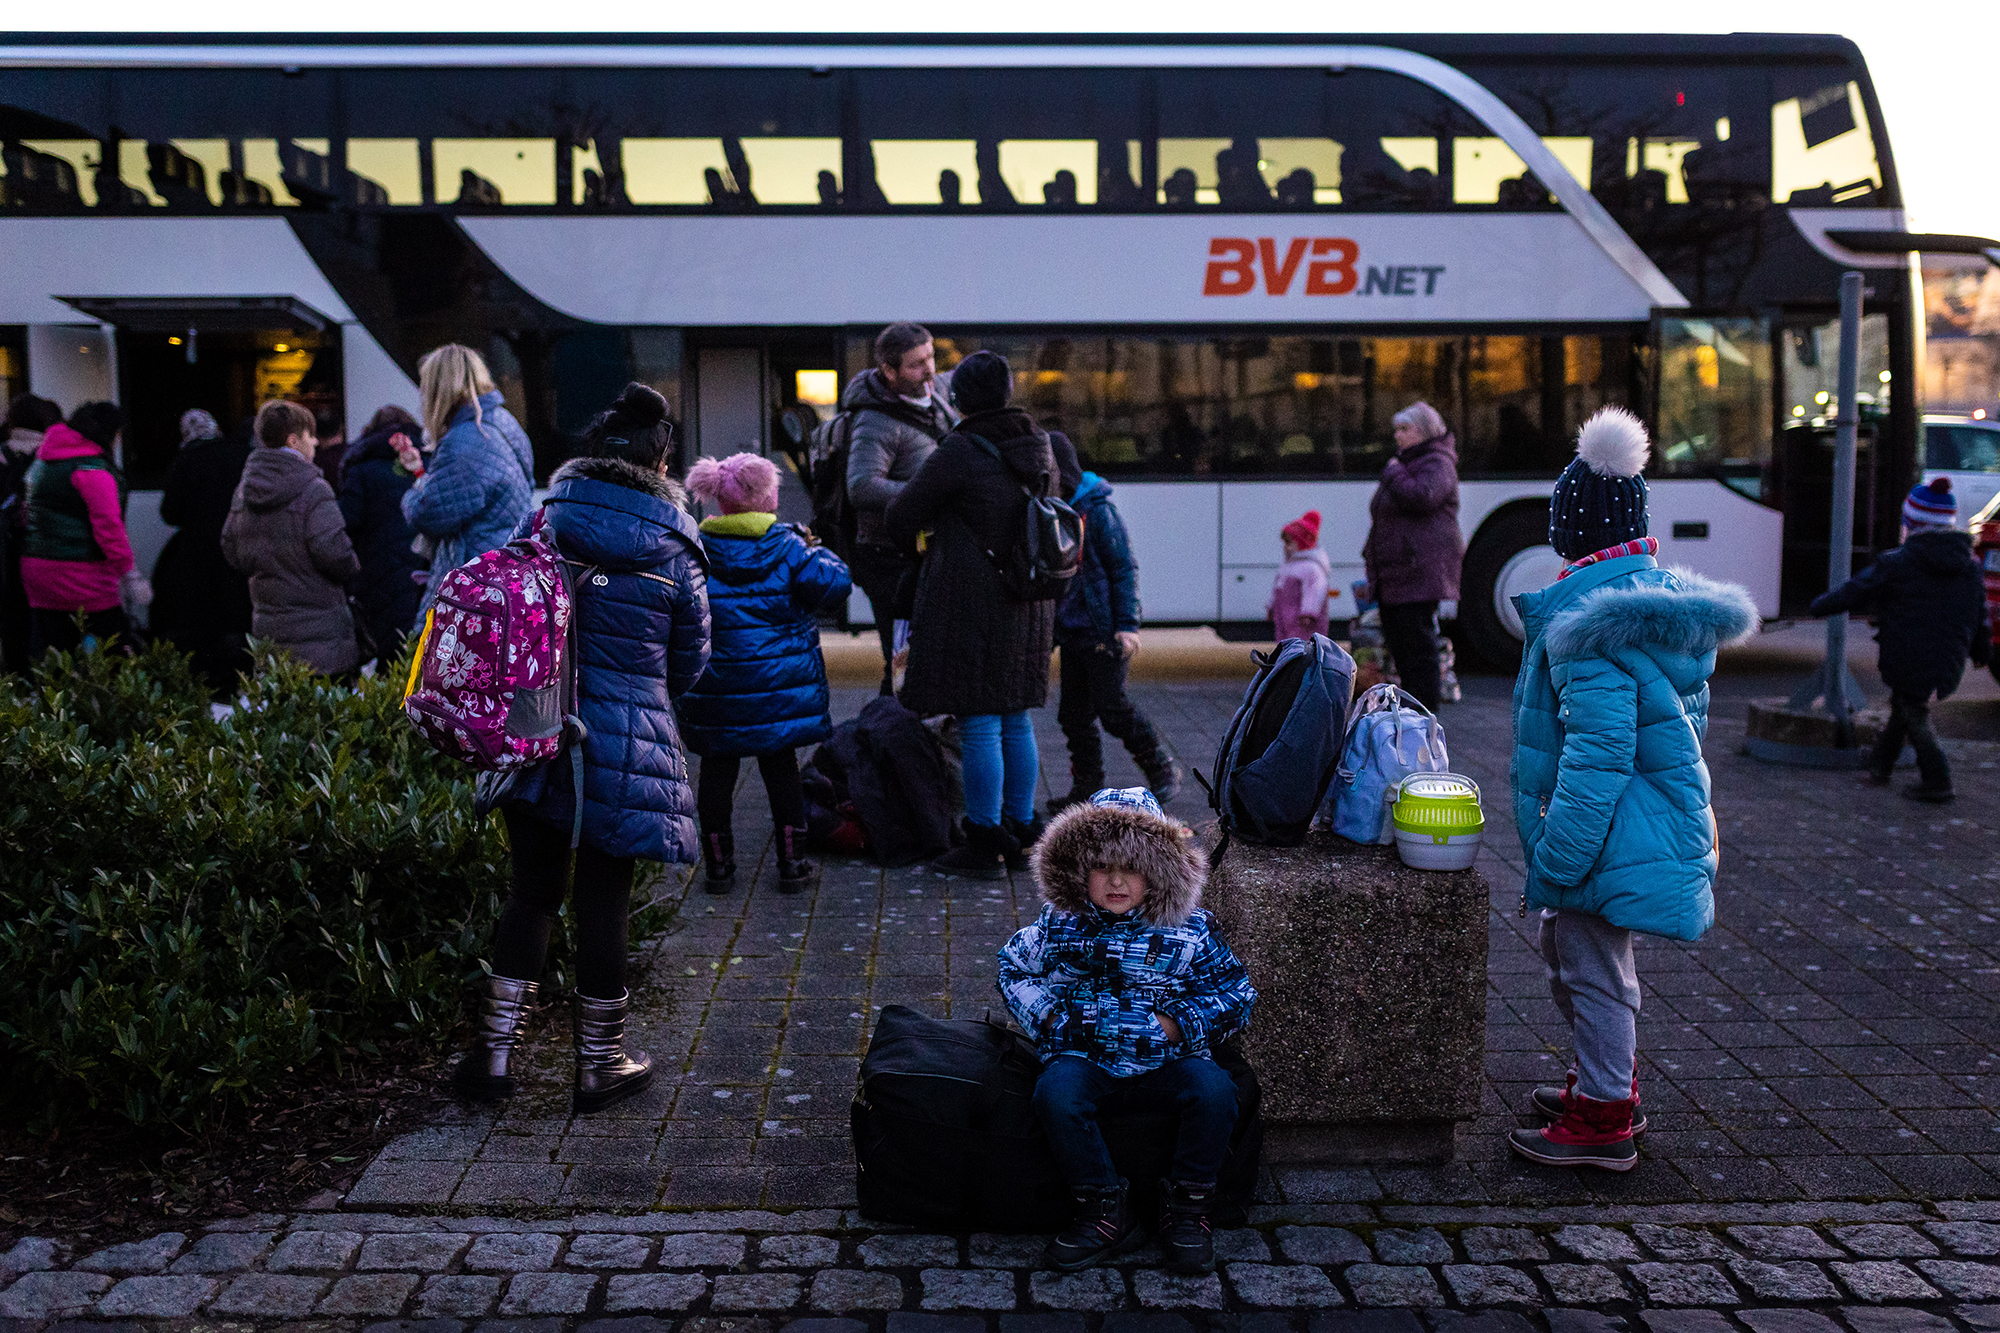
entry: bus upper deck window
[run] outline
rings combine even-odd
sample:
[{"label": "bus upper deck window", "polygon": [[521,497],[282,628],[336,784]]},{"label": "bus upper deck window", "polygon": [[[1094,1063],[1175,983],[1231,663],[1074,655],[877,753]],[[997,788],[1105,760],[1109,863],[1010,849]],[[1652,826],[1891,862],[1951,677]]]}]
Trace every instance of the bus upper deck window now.
[{"label": "bus upper deck window", "polygon": [[[1453,140],[1453,202],[1464,204],[1486,204],[1510,201],[1509,196],[1521,193],[1505,188],[1516,182],[1524,182],[1531,176],[1523,159],[1497,137],[1458,137]],[[1594,141],[1588,136],[1543,136],[1542,142],[1577,181],[1587,184],[1590,180]]]},{"label": "bus upper deck window", "polygon": [[1342,202],[1342,160],[1347,148],[1332,137],[1243,137],[1235,138],[1167,138],[1159,140],[1159,202],[1171,206],[1218,205],[1224,208],[1303,207]]},{"label": "bus upper deck window", "polygon": [[550,205],[556,202],[555,140],[551,139],[481,138],[441,138],[432,140],[433,174],[433,197],[440,202],[457,201],[464,204]]},{"label": "bus upper deck window", "polygon": [[1006,188],[999,161],[998,144],[967,140],[872,139],[871,144],[877,188],[890,205],[937,205],[945,202],[944,176],[949,171],[959,184],[957,203],[1000,202],[1010,191]]},{"label": "bus upper deck window", "polygon": [[1004,139],[998,142],[998,171],[1016,204],[1093,205],[1098,202],[1099,146],[1095,140],[1048,140]]},{"label": "bus upper deck window", "polygon": [[[102,155],[102,145],[96,139],[72,139],[68,140],[21,140],[20,147],[30,153],[53,159],[69,167],[68,173],[56,168],[37,172],[35,163],[24,163],[22,168],[37,177],[37,193],[50,201],[73,199],[84,206],[94,206],[98,203],[97,177]],[[9,184],[10,197],[16,192],[16,186]]]},{"label": "bus upper deck window", "polygon": [[1851,81],[1775,102],[1771,109],[1772,201],[1799,204],[1868,202],[1883,183],[1859,85]]},{"label": "bus upper deck window", "polygon": [[425,202],[419,141],[413,138],[391,139],[357,138],[347,140],[347,164],[349,171],[380,189],[390,205],[419,205]]}]

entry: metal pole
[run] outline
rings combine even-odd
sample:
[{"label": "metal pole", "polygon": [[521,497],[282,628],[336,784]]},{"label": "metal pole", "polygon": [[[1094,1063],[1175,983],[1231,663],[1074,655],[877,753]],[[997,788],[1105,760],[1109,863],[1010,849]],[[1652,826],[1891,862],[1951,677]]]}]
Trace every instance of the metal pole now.
[{"label": "metal pole", "polygon": [[[1857,399],[1861,309],[1863,297],[1863,274],[1849,270],[1841,279],[1841,339],[1837,380],[1836,429],[1829,562],[1829,590],[1841,586],[1852,574],[1854,490],[1859,416]],[[1843,748],[1851,744],[1850,702],[1845,693],[1845,645],[1848,616],[1843,612],[1827,619],[1826,706],[1836,723],[1838,744]]]}]

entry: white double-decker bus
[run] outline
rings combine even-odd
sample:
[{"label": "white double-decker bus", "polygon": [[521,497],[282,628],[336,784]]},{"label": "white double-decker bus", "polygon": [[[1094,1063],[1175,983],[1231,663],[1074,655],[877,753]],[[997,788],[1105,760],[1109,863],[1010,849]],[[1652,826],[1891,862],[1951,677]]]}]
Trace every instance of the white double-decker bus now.
[{"label": "white double-decker bus", "polygon": [[63,403],[114,396],[132,415],[124,449],[140,542],[187,406],[239,423],[265,395],[286,394],[353,428],[385,401],[413,405],[416,357],[447,339],[486,348],[545,471],[628,377],[660,387],[699,452],[790,451],[887,321],[917,320],[936,332],[943,365],[981,346],[1009,356],[1023,402],[1114,483],[1142,565],[1149,623],[1243,626],[1261,620],[1282,522],[1317,507],[1338,587],[1359,576],[1367,506],[1400,407],[1427,398],[1458,433],[1467,555],[1461,640],[1501,665],[1519,650],[1507,597],[1552,577],[1545,500],[1580,421],[1605,403],[1630,405],[1655,429],[1652,508],[1664,560],[1744,583],[1773,617],[1823,585],[1838,272],[1860,266],[1871,274],[1862,350],[1867,416],[1857,544],[1892,545],[1898,497],[1917,469],[1919,301],[1888,143],[1859,52],[1833,37],[1512,37],[1153,39],[324,38],[289,41],[14,37],[0,49],[0,376]]}]

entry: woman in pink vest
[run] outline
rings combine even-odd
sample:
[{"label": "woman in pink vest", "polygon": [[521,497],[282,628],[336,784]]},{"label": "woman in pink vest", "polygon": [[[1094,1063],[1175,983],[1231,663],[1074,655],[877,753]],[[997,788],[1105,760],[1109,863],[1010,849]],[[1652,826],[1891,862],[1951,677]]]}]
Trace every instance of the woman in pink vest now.
[{"label": "woman in pink vest", "polygon": [[25,479],[25,528],[21,578],[33,613],[30,651],[33,658],[50,649],[73,651],[129,631],[128,611],[151,602],[151,585],[136,568],[124,521],[127,485],[112,455],[126,416],[110,402],[90,402],[79,407],[66,423],[51,425]]}]

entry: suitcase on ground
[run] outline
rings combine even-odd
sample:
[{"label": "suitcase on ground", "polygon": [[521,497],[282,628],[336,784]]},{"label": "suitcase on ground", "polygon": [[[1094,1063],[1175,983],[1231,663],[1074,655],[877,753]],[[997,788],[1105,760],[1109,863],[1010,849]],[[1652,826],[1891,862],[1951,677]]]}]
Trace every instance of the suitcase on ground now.
[{"label": "suitcase on ground", "polygon": [[[867,1218],[946,1230],[1041,1233],[1056,1231],[1068,1220],[1071,1202],[1032,1108],[1033,1089],[1042,1067],[1030,1041],[993,1021],[939,1020],[900,1005],[883,1009],[863,1064],[850,1115],[860,1209]],[[1238,1226],[1254,1193],[1262,1140],[1261,1097],[1254,1073],[1233,1044],[1215,1052],[1215,1058],[1238,1084],[1239,1112],[1230,1155],[1220,1175],[1215,1225]],[[1119,1172],[1131,1182],[1133,1204],[1142,1220],[1157,1216],[1159,1180],[1171,1161],[1178,1120],[1172,1112],[1106,1117],[1101,1127]]]}]

